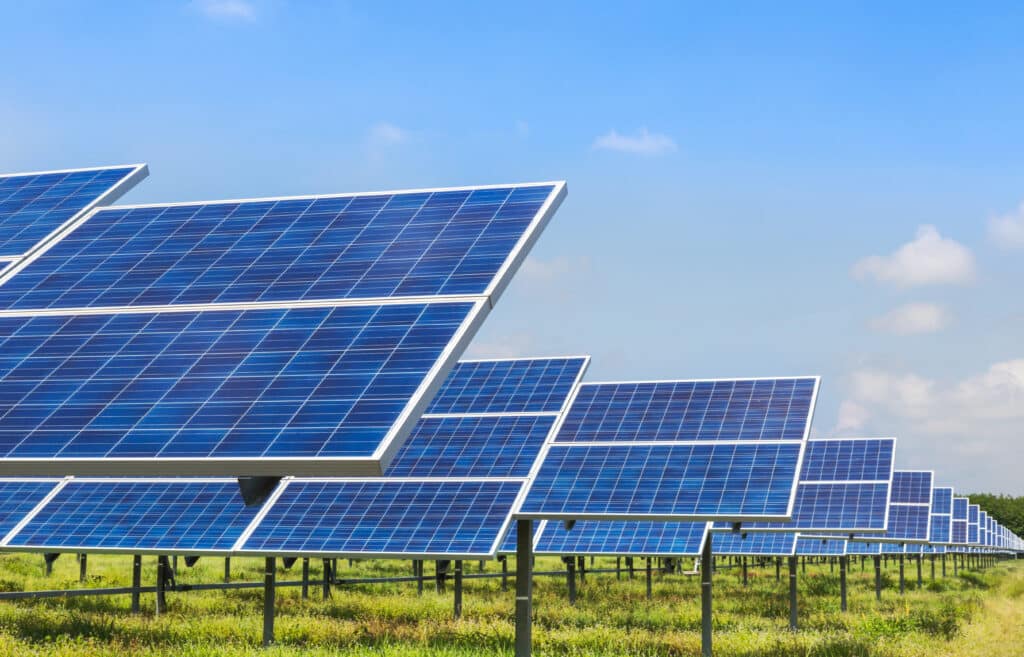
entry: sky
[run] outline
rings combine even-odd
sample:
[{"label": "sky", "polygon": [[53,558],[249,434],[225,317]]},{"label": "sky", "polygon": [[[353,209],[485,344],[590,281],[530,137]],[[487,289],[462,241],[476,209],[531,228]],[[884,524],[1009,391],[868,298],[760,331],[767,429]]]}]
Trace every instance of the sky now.
[{"label": "sky", "polygon": [[1022,5],[939,3],[895,8],[886,3],[662,3],[371,3],[223,0],[108,3],[0,0],[0,172],[148,162],[152,174],[122,202],[182,201],[554,180],[568,180],[569,195],[469,350],[474,357],[591,353],[590,381],[822,375],[813,435],[897,436],[897,467],[935,469],[937,482],[960,490],[1024,494],[1024,48]]}]

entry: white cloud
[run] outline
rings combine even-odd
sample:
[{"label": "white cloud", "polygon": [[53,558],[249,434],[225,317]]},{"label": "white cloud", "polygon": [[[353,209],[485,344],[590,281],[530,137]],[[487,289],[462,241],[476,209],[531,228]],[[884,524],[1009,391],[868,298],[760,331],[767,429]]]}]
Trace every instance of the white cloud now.
[{"label": "white cloud", "polygon": [[471,342],[466,351],[466,358],[491,358],[495,359],[504,358],[531,357],[536,356],[536,342],[534,337],[523,332],[509,335],[499,336],[492,339],[475,340]]},{"label": "white cloud", "polygon": [[596,138],[593,143],[592,148],[596,150],[607,150],[644,155],[657,155],[677,151],[677,145],[671,137],[663,134],[649,132],[646,128],[642,128],[636,136],[623,135],[612,129],[607,133]]},{"label": "white cloud", "polygon": [[253,4],[244,0],[195,0],[190,4],[204,15],[211,19],[234,21],[254,21],[256,17],[256,10]]},{"label": "white cloud", "polygon": [[902,305],[879,317],[873,319],[870,323],[871,328],[876,331],[901,335],[911,335],[937,332],[949,325],[951,318],[950,313],[943,307],[935,303],[918,302]]},{"label": "white cloud", "polygon": [[1024,203],[1022,203],[1014,213],[990,219],[988,226],[989,236],[997,245],[1006,248],[1024,248]]},{"label": "white cloud", "polygon": [[924,224],[918,230],[914,240],[905,244],[888,256],[871,256],[858,261],[852,269],[853,277],[860,279],[870,279],[903,287],[936,284],[962,284],[972,281],[975,277],[974,256],[969,249],[954,240],[942,237],[934,226]]},{"label": "white cloud", "polygon": [[938,480],[965,490],[987,490],[1019,494],[1024,492],[1024,485],[1019,476],[1019,464],[1024,458],[1024,443],[1021,439],[1021,428],[1024,424],[1024,357],[994,363],[983,371],[955,380],[939,380],[913,373],[868,369],[855,371],[847,378],[845,399],[838,409],[835,431],[840,435],[890,435],[898,437],[897,458],[901,467],[922,467],[937,470]]},{"label": "white cloud", "polygon": [[399,127],[391,123],[385,122],[379,122],[371,126],[368,137],[371,142],[386,145],[403,143],[408,139],[408,135],[406,131]]}]

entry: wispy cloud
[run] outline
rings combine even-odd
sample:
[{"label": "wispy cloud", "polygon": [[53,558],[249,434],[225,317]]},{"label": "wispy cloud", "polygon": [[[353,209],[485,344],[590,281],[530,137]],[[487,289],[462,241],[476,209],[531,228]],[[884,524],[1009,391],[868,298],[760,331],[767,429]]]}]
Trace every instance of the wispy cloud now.
[{"label": "wispy cloud", "polygon": [[903,245],[890,255],[866,257],[855,264],[851,272],[856,279],[870,279],[903,287],[937,284],[963,284],[975,279],[975,265],[973,253],[966,247],[952,239],[942,237],[934,226],[924,224],[918,230],[914,240]]},{"label": "wispy cloud", "polygon": [[474,358],[491,358],[495,359],[506,358],[528,357],[537,356],[536,341],[534,337],[525,333],[518,333],[514,334],[498,336],[492,339],[475,340],[471,342],[466,352],[467,357]]},{"label": "wispy cloud", "polygon": [[256,20],[257,16],[256,8],[252,3],[245,0],[193,0],[190,5],[207,17],[212,19],[230,21],[242,21],[251,22]]},{"label": "wispy cloud", "polygon": [[658,155],[677,151],[677,146],[674,140],[665,134],[649,132],[647,128],[642,128],[637,135],[624,135],[613,129],[607,133],[596,138],[593,143],[592,148],[596,150],[605,150],[643,155]]},{"label": "wispy cloud", "polygon": [[389,122],[379,122],[370,127],[368,139],[375,143],[384,145],[401,143],[407,140],[408,136],[407,132],[401,128]]},{"label": "wispy cloud", "polygon": [[990,219],[988,226],[989,235],[993,242],[1004,248],[1024,248],[1024,203],[1022,203],[1015,212]]},{"label": "wispy cloud", "polygon": [[900,306],[881,316],[871,320],[870,325],[873,330],[898,335],[913,335],[937,332],[949,325],[952,316],[947,309],[937,304],[924,302],[915,302]]}]

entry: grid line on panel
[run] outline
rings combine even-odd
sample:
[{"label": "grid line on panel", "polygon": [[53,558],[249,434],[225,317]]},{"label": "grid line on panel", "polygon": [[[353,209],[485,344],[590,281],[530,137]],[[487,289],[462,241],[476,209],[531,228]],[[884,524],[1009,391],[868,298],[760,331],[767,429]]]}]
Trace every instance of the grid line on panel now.
[{"label": "grid line on panel", "polygon": [[0,539],[4,538],[28,514],[61,482],[57,479],[5,479],[0,479]]},{"label": "grid line on panel", "polygon": [[814,439],[808,441],[800,478],[801,482],[828,481],[891,481],[893,477],[893,462],[895,439],[889,438],[871,438],[869,439]]},{"label": "grid line on panel", "polygon": [[560,187],[549,184],[459,190],[414,192],[110,208],[101,210],[20,272],[0,290],[0,309],[121,307],[246,302],[485,294],[509,257]]},{"label": "grid line on panel", "polygon": [[921,504],[930,505],[932,497],[932,482],[933,476],[932,472],[914,471],[898,471],[893,472],[892,503]]},{"label": "grid line on panel", "polygon": [[95,203],[140,169],[136,166],[126,166],[68,171],[0,175],[0,255],[11,257],[23,255],[80,213]]},{"label": "grid line on panel", "polygon": [[7,543],[13,547],[40,547],[54,550],[75,548],[99,550],[151,550],[228,552],[258,512],[258,507],[246,507],[237,492],[237,482],[233,480],[137,480],[71,480]]},{"label": "grid line on panel", "polygon": [[557,413],[561,411],[586,362],[585,358],[546,358],[485,361],[464,361],[457,364],[428,407],[427,414],[441,415],[483,413]]},{"label": "grid line on panel", "polygon": [[463,303],[262,310],[0,318],[0,360],[4,373],[0,380],[0,451],[7,457],[184,457],[368,456],[374,453],[475,308]]}]

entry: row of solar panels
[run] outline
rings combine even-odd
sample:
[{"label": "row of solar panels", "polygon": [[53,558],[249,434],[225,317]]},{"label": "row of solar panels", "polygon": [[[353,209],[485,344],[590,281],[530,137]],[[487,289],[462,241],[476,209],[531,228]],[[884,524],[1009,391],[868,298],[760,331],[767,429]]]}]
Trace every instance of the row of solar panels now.
[{"label": "row of solar panels", "polygon": [[[444,539],[497,546],[494,522],[520,517],[590,521],[695,521],[697,535],[708,520],[747,522],[756,530],[792,532],[807,512],[812,530],[869,533],[891,528],[894,541],[911,542],[931,526],[921,502],[892,502],[880,479],[885,441],[873,443],[872,454],[817,457],[805,445],[819,381],[815,378],[589,384],[551,394],[548,405],[516,406],[530,399],[516,388],[547,380],[486,363],[458,367],[438,397],[433,395],[566,192],[564,183],[98,208],[145,176],[145,166],[0,177],[0,242],[10,235],[10,265],[0,278],[0,469],[5,474],[146,475],[388,475],[387,481],[285,480],[230,545],[240,550],[276,520],[269,544],[321,549],[327,532],[346,532],[376,549],[394,533],[396,545],[442,518],[474,521]],[[67,480],[3,538],[6,548],[64,540],[79,525],[49,526],[81,510],[104,509],[120,498],[92,501],[117,482]],[[159,490],[150,490],[107,524],[100,537],[139,534],[124,525],[147,508]],[[308,489],[321,506],[288,501]],[[492,367],[507,385],[481,382]],[[553,535],[558,523],[546,523],[537,539]],[[160,516],[166,532],[185,531]],[[393,518],[391,508],[419,512]]]}]

